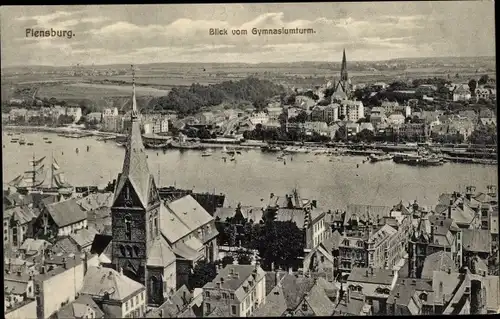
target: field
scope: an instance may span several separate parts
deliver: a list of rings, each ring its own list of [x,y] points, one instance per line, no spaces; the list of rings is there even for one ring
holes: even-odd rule
[[[235,81],[251,76],[281,84],[287,87],[311,88],[339,78],[340,74],[340,64],[323,62],[301,62],[299,63],[232,64],[212,63],[206,64],[170,63],[139,65],[136,69],[136,90],[138,98],[148,98],[167,95],[174,86],[188,86],[194,83],[206,85],[229,81]],[[95,101],[97,105],[103,105],[102,101],[126,98],[130,97],[132,77],[127,66],[107,66],[106,70],[113,70],[127,74],[122,75],[96,76],[66,76],[71,69],[65,68],[34,67],[31,71],[23,70],[10,73],[2,70],[2,96],[4,101],[13,97],[18,98],[16,88],[37,88],[37,98],[53,97],[59,100],[78,100],[85,99]],[[398,80],[435,77],[447,78],[454,82],[467,83],[472,77],[477,79],[484,73],[494,77],[495,62],[493,58],[479,58],[475,60],[460,58],[446,58],[441,61],[432,59],[418,61],[402,60],[408,67],[397,69],[383,69],[378,62],[366,63],[348,62],[349,76],[353,84],[362,83],[371,83],[381,81],[388,83]]]

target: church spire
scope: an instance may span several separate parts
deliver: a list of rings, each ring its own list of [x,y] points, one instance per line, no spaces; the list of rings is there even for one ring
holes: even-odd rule
[[[348,77],[347,66],[346,57],[345,48],[343,51],[343,55],[341,67],[341,81],[348,81]]]
[[[132,100],[131,125],[126,146],[126,151],[122,171],[119,175],[116,190],[115,188],[114,204],[118,204],[116,199],[123,197],[127,200],[131,200],[129,193],[135,193],[134,197],[138,197],[141,206],[147,208],[153,178],[148,167],[146,154],[141,135],[141,129],[135,91],[135,73],[132,65],[133,82],[132,80]]]

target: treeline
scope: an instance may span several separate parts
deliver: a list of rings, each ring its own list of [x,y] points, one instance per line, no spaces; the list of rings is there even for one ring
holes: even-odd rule
[[[207,86],[198,84],[193,84],[188,87],[177,87],[171,90],[168,95],[156,98],[150,101],[149,108],[153,108],[157,110],[170,110],[177,111],[179,115],[189,115],[198,112],[203,108],[208,107],[215,106],[227,101],[248,101],[254,103],[260,103],[263,99],[267,99],[285,92],[285,88],[272,82],[267,80],[261,80],[254,77],[250,77],[235,82],[231,81],[227,81],[217,84]]]

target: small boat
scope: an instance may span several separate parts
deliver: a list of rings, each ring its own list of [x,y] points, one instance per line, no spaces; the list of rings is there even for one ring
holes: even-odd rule
[[[371,154],[370,157],[369,156],[371,162],[376,162],[390,160],[394,157],[392,155],[388,154],[381,155]]]
[[[43,140],[48,140],[48,137],[43,137]]]
[[[13,139],[9,142],[14,143],[18,143],[18,140],[17,139]]]
[[[26,143],[25,139],[24,138],[20,138],[18,142],[20,146],[21,145],[25,145]]]
[[[28,142],[27,144],[28,146],[32,146],[35,144],[31,142]]]
[[[87,146],[87,152],[89,152],[90,148],[90,146]]]
[[[280,160],[284,160],[284,157],[280,156],[278,156],[277,159]]]
[[[78,154],[79,153],[79,149],[77,147],[76,149],[76,153]]]
[[[50,144],[53,142],[49,140],[46,140],[45,143]]]
[[[8,136],[12,136],[14,134],[10,133],[7,133]]]
[[[241,155],[241,151],[236,151],[236,154]]]
[[[202,153],[202,157],[205,157],[212,156],[212,153],[209,151],[203,151]]]

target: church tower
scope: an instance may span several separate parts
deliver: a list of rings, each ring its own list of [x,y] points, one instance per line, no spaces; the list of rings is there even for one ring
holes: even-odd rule
[[[341,81],[347,83],[348,81],[348,77],[347,66],[346,57],[345,48],[343,51],[343,55],[341,67]]]
[[[342,63],[341,66],[340,79],[334,86],[334,93],[332,97],[334,101],[338,102],[344,100],[351,98],[351,85],[350,81],[348,77],[347,64],[345,49],[343,51]]]
[[[128,137],[122,171],[118,176],[111,209],[112,221],[112,263],[117,270],[123,270],[124,274],[148,287],[146,283],[147,273],[147,257],[153,243],[160,236],[160,200],[153,176],[149,170],[144,146],[142,141],[140,123],[135,91],[135,74],[133,69],[133,84],[131,126]]]

